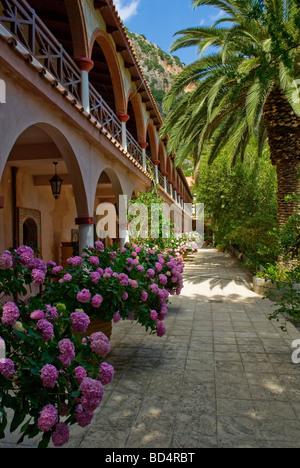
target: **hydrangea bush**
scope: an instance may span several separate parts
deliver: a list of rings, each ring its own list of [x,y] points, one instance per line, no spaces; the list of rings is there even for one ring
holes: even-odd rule
[[[89,336],[84,335],[91,320],[82,310],[71,310],[61,303],[47,303],[42,296],[30,298],[30,285],[43,285],[53,266],[52,262],[48,265],[36,258],[31,248],[23,246],[16,250],[7,251],[0,256],[0,284],[1,290],[0,327],[0,439],[4,437],[8,424],[8,410],[12,410],[13,416],[9,429],[11,433],[19,428],[20,435],[19,444],[27,437],[32,438],[41,434],[40,447],[47,447],[51,439],[55,446],[62,446],[69,440],[70,426],[74,424],[85,427],[92,421],[95,411],[100,404],[104,394],[104,388],[114,377],[114,368],[102,360],[110,352],[110,343],[106,336],[100,333]]]
[[[6,356],[0,356],[0,439],[4,437],[8,424],[7,410],[12,410],[14,415],[9,428],[11,432],[19,429],[21,436],[19,442],[42,433],[40,447],[46,447],[52,439],[54,446],[62,446],[69,440],[69,427],[74,424],[84,427],[90,424],[104,394],[104,386],[111,382],[114,372],[113,368],[103,361],[111,349],[108,338],[101,332],[88,335],[87,330],[93,318],[100,318],[105,321],[136,320],[149,331],[161,337],[167,332],[164,323],[167,312],[167,303],[170,295],[180,294],[183,283],[182,274],[184,266],[181,257],[173,255],[173,250],[163,253],[157,248],[145,248],[135,245],[127,245],[123,248],[104,248],[103,242],[96,242],[95,246],[85,250],[83,256],[75,256],[67,260],[67,268],[35,258],[32,248],[24,246],[0,254],[0,350],[6,345]],[[39,294],[33,295],[31,285],[41,288]]]
[[[72,315],[63,304],[58,304],[54,307],[46,306],[34,311],[23,302],[18,305],[9,301],[2,308],[0,331],[1,335],[0,340],[6,347],[6,357],[0,358],[0,438],[5,437],[5,430],[8,424],[7,410],[11,409],[14,415],[9,428],[11,433],[18,429],[21,435],[18,442],[21,443],[26,436],[30,438],[42,434],[40,447],[47,447],[51,439],[55,446],[63,446],[69,439],[71,425],[76,424],[84,428],[90,424],[94,416],[94,412],[99,406],[104,394],[104,388],[113,378],[114,372],[113,367],[102,361],[110,350],[109,340],[101,332],[88,337],[83,335],[89,322],[88,318],[81,310]],[[79,330],[83,337],[76,335]]]
[[[176,258],[169,254],[163,254],[157,249],[148,249],[135,245],[128,244],[121,249],[112,247],[105,249],[102,242],[98,241],[95,246],[86,249],[81,257],[77,256],[67,259],[68,267],[64,269],[53,264],[48,271],[44,284],[44,289],[41,294],[46,302],[58,302],[62,296],[69,310],[83,309],[86,314],[93,319],[101,319],[105,321],[135,320],[152,333],[162,336],[166,332],[163,322],[167,314],[167,303],[170,295],[180,294],[183,282],[182,276],[183,266],[181,258]]]
[[[174,235],[170,238],[168,251],[176,257],[182,256],[183,257],[189,253],[193,253],[197,252],[199,247],[203,241],[200,235],[196,232],[189,233],[184,233],[175,237]]]

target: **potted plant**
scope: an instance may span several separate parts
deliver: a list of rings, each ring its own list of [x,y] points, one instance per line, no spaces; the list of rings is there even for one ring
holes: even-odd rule
[[[82,256],[72,257],[67,260],[68,265],[65,269],[55,266],[48,272],[42,293],[43,299],[51,303],[58,301],[62,296],[68,309],[73,311],[80,307],[91,318],[91,322],[96,326],[104,323],[110,332],[112,326],[107,324],[121,320],[134,319],[152,333],[156,333],[161,336],[164,328],[162,323],[167,313],[167,302],[170,294],[180,294],[183,282],[182,278],[183,266],[180,260],[173,257],[169,254],[165,255],[161,253],[159,249],[150,249],[128,244],[122,249],[114,247],[104,248],[103,243],[99,241],[92,247],[85,250]],[[153,319],[154,315],[153,311],[157,312],[157,318]]]
[[[19,428],[20,435],[19,444],[27,437],[41,436],[39,447],[47,447],[50,441],[56,446],[63,446],[69,439],[69,429],[71,425],[77,424],[82,427],[89,425],[104,395],[104,386],[113,379],[113,368],[102,360],[110,350],[109,340],[101,332],[90,336],[85,333],[91,319],[81,310],[69,310],[64,303],[47,304],[42,297],[23,299],[28,293],[28,284],[33,280],[40,285],[44,284],[47,268],[44,262],[34,258],[33,250],[23,247],[14,252],[6,252],[0,256],[0,284],[4,295],[17,298],[17,302],[13,299],[6,301],[0,307],[0,439],[4,438],[8,423],[7,410],[13,410],[13,416],[9,428],[12,433]]]

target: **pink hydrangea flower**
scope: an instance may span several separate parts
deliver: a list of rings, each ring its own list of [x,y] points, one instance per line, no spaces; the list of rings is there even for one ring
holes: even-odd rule
[[[141,300],[144,302],[146,302],[148,298],[148,296],[147,292],[143,290],[141,293]]]
[[[110,279],[113,274],[113,270],[110,268],[106,268],[104,271],[103,278],[108,279],[109,277]]]
[[[101,252],[104,252],[104,245],[101,241],[96,241],[95,244],[96,251],[97,250]]]
[[[63,270],[63,267],[61,266],[55,266],[52,270],[53,275],[55,275],[55,276]]]
[[[153,321],[157,320],[158,318],[158,313],[154,310],[152,310],[150,316]]]
[[[40,310],[35,310],[35,311],[31,313],[30,318],[34,320],[39,320],[45,318],[45,314],[44,311]]]
[[[135,280],[129,280],[129,283],[130,285],[133,289],[137,289],[138,287],[138,282]]]
[[[95,411],[100,404],[104,395],[104,391],[103,386],[100,381],[92,379],[88,377],[84,379],[80,386],[80,391],[82,392],[81,403],[82,407],[87,411]]]
[[[38,286],[43,284],[45,280],[45,272],[41,270],[37,269],[33,269],[31,273],[31,276],[33,280],[34,284],[34,285]]]
[[[69,427],[64,423],[59,423],[58,425],[57,423],[55,430],[51,436],[53,444],[56,447],[61,447],[67,443],[69,441],[70,435]]]
[[[58,318],[58,314],[57,309],[55,306],[53,307],[49,305],[46,305],[47,316],[49,316],[53,319],[57,319]]]
[[[155,270],[150,268],[150,269],[147,270],[147,273],[150,278],[154,278],[155,276]]]
[[[98,380],[104,385],[104,386],[108,384],[113,380],[114,376],[114,367],[109,364],[104,362],[104,363],[101,364],[99,368],[99,375],[97,379]]]
[[[34,259],[34,250],[27,246],[20,246],[16,251],[16,253],[20,258],[21,265],[26,267],[30,267],[30,265]]]
[[[56,408],[52,405],[46,405],[42,410],[40,414],[40,416],[38,420],[38,426],[39,430],[43,432],[47,432],[51,430],[55,425],[58,421],[58,412]]]
[[[89,290],[85,289],[82,290],[82,291],[77,294],[77,300],[82,303],[87,303],[89,302],[91,298],[91,294]]]
[[[34,269],[40,270],[44,272],[46,275],[47,270],[47,266],[45,262],[42,259],[38,258],[34,258],[30,265],[31,268]]]
[[[165,335],[166,333],[166,329],[162,321],[159,321],[157,325],[157,336],[161,337]]]
[[[40,319],[37,324],[37,328],[42,331],[41,336],[42,341],[46,341],[44,342],[51,340],[54,336],[54,331],[53,326],[48,320],[44,319]]]
[[[91,256],[89,260],[89,261],[92,265],[97,266],[99,265],[99,258],[95,256]]]
[[[76,257],[72,257],[68,259],[67,258],[67,263],[72,266],[77,266],[81,264],[82,262],[82,258],[78,256],[74,256]]]
[[[98,272],[92,272],[90,275],[90,277],[92,281],[94,284],[98,284],[100,280],[101,276]]]
[[[103,297],[100,295],[95,295],[92,300],[92,305],[94,308],[98,308],[102,305],[103,301]]]
[[[159,290],[159,289],[158,285],[154,283],[155,284],[151,284],[149,288],[150,288],[152,293],[155,294],[157,294]]]
[[[20,312],[16,304],[11,302],[7,302],[3,307],[3,311],[1,320],[3,324],[3,325],[8,326],[8,325],[12,326],[18,319],[20,315]]]
[[[105,357],[110,351],[110,344],[108,338],[101,332],[97,332],[92,334],[89,338],[91,344],[91,348],[94,353],[100,356],[101,356]]]
[[[42,368],[40,373],[42,381],[43,381],[43,386],[49,388],[54,388],[57,382],[57,380],[59,376],[58,370],[53,365],[47,364]]]
[[[76,420],[79,426],[84,428],[90,425],[94,417],[94,412],[92,411],[85,411],[82,406],[83,405],[78,405],[76,409]]]
[[[167,276],[162,274],[159,275],[159,280],[160,284],[165,285],[167,284],[168,280]]]
[[[158,262],[155,263],[156,270],[157,272],[161,272],[162,270],[162,264]]]
[[[15,371],[15,369],[13,361],[11,359],[7,359],[3,358],[4,359],[0,359],[0,374],[2,374],[5,378],[9,379],[10,378],[14,375]]]
[[[124,292],[121,296],[122,300],[126,301],[128,298],[129,297],[127,292]]]
[[[75,347],[71,340],[67,339],[64,339],[59,342],[59,346],[60,354],[59,358],[62,363],[65,367],[69,367],[74,359],[75,359]]]
[[[61,284],[63,283],[72,281],[72,275],[71,275],[67,273],[68,274],[65,274],[63,278],[59,280],[60,285]]]
[[[135,317],[135,315],[133,311],[130,311],[128,316],[128,320],[132,320],[133,321]]]
[[[70,318],[72,323],[72,327],[75,332],[81,333],[85,333],[90,323],[90,319],[89,316],[82,311],[78,310],[76,311],[70,315]]]
[[[118,311],[117,314],[116,312],[113,316],[113,319],[114,323],[118,323],[121,319],[121,317]]]
[[[0,270],[4,270],[11,269],[13,266],[13,258],[11,254],[5,253],[0,256]]]
[[[126,273],[121,273],[119,276],[119,281],[121,285],[127,286],[129,281],[128,275],[124,274]]]
[[[75,369],[75,377],[78,382],[79,383],[80,383],[87,377],[87,373],[85,369],[81,366],[80,366]]]

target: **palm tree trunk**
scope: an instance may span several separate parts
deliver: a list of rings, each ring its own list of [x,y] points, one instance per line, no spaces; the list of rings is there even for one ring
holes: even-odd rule
[[[284,226],[291,215],[299,213],[299,202],[292,200],[286,203],[285,198],[287,195],[300,194],[300,181],[299,177],[300,161],[300,118],[296,115],[283,93],[278,87],[274,87],[271,91],[265,103],[263,111],[264,121],[268,137],[272,164],[276,166],[278,187],[277,195],[278,203],[278,218],[280,226]]]

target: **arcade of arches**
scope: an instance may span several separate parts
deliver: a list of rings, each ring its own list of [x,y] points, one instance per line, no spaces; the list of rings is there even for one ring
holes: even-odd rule
[[[46,260],[63,261],[74,247],[73,242],[79,239],[79,250],[94,242],[97,222],[96,210],[99,203],[112,203],[118,212],[118,195],[127,195],[129,200],[140,191],[150,192],[154,181],[158,184],[161,196],[170,205],[175,203],[184,216],[190,217],[184,206],[192,202],[192,196],[187,182],[181,170],[175,167],[172,156],[167,153],[166,141],[161,141],[159,134],[162,119],[143,75],[123,26],[112,2],[87,0],[55,0],[48,2],[41,0],[0,0],[0,79],[6,83],[6,104],[0,104],[0,230],[0,251],[24,243],[30,245]],[[53,163],[57,163],[57,172],[62,181],[61,194],[56,200],[51,191],[50,180],[54,175],[55,168]],[[115,241],[124,242],[118,231]]]

